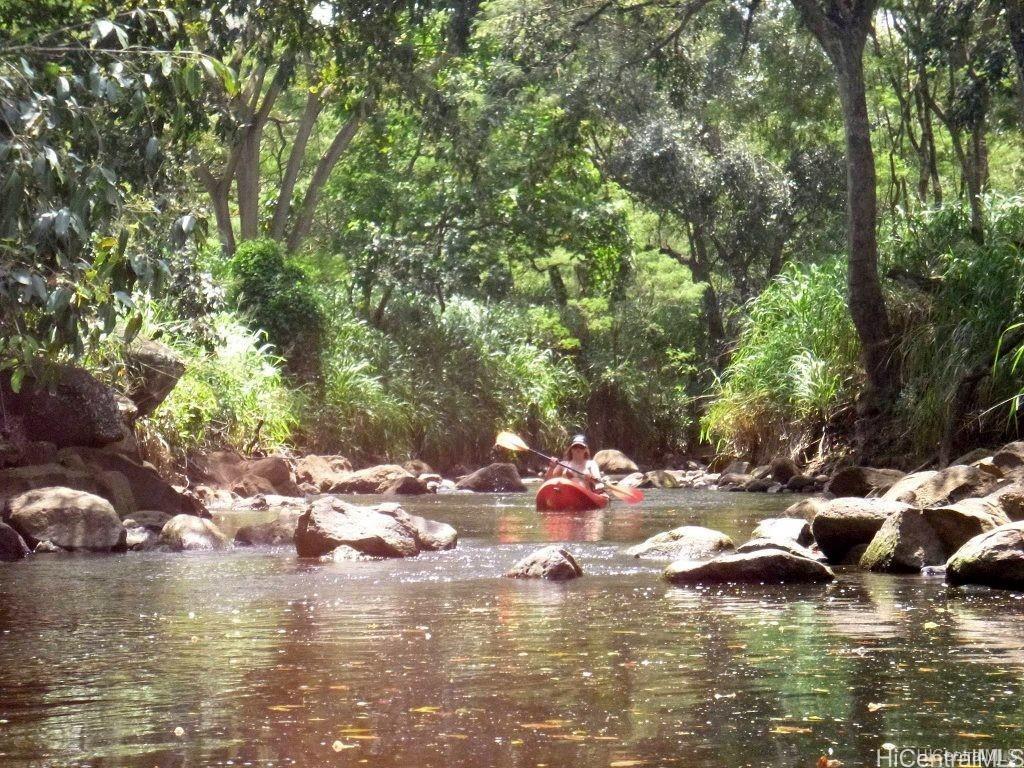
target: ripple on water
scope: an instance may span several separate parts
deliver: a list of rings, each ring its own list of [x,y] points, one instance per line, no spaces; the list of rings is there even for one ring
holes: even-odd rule
[[[1020,596],[983,590],[947,589],[940,581],[842,572],[834,585],[674,587],[659,580],[662,563],[627,558],[621,549],[658,531],[684,524],[708,524],[742,541],[762,517],[777,515],[790,499],[760,495],[654,491],[641,508],[618,507],[581,515],[537,515],[527,495],[432,497],[409,501],[411,511],[455,524],[462,537],[458,549],[402,561],[359,563],[299,562],[289,548],[210,554],[35,558],[0,570],[0,763],[6,766],[482,766],[711,766],[810,765],[829,748],[847,765],[874,764],[874,752],[883,742],[954,747],[1014,746],[1024,722],[1019,696],[1024,655]],[[583,564],[586,577],[562,585],[499,578],[516,560],[546,541],[565,543]]]

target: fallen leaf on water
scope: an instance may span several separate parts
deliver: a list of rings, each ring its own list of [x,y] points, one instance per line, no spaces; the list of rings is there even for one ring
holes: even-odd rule
[[[609,768],[630,768],[633,766],[637,766],[644,765],[647,761],[639,759],[626,759],[622,760],[615,760],[609,764]]]
[[[267,707],[271,711],[281,712],[285,712],[299,708],[302,705],[275,705]]]
[[[962,738],[981,739],[988,738],[992,738],[991,734],[968,732],[959,732],[955,735]]]
[[[771,733],[784,734],[803,734],[812,733],[812,729],[810,728],[795,726],[779,725],[772,729]]]
[[[416,713],[431,714],[436,713],[440,711],[440,707],[432,706],[421,706],[423,707],[414,708],[409,711],[412,713]]]
[[[937,671],[937,668],[921,667],[917,671],[924,673],[928,673]]]
[[[358,748],[358,745],[354,744],[347,744],[339,740],[335,740],[332,745],[332,749],[336,752],[340,752],[344,750]]]
[[[923,628],[928,630],[938,628],[939,624],[932,621],[928,621],[923,624]]]
[[[540,729],[540,730],[547,729],[559,729],[568,722],[564,720],[550,720],[545,722],[535,723],[520,723],[519,726],[523,728]]]
[[[328,690],[349,690],[349,686],[345,685],[330,685]]]

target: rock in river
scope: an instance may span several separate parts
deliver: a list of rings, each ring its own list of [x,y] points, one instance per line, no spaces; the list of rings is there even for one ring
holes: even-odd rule
[[[408,514],[398,504],[381,504],[374,507],[359,507],[335,498],[323,498],[312,502],[299,518],[294,538],[297,553],[301,557],[322,557],[343,544],[364,554],[377,557],[403,557],[417,555],[420,551],[451,549],[457,544],[457,533],[454,528],[445,524]]]
[[[645,558],[677,560],[681,559],[698,560],[707,559],[725,551],[734,549],[734,543],[727,535],[715,530],[699,526],[682,526],[675,529],[654,535],[645,541],[626,550],[626,554],[639,558]]]
[[[160,537],[160,543],[174,551],[211,550],[227,549],[230,545],[230,541],[211,520],[182,514],[175,516],[164,525]]]
[[[555,545],[551,545],[535,551],[517,562],[504,576],[511,578],[539,578],[553,580],[569,580],[583,575],[582,569],[571,553],[565,548]]]
[[[793,517],[783,517],[781,518],[767,518],[760,521],[752,533],[750,538],[786,539],[794,541],[805,546],[811,544],[813,540],[809,522],[803,518]]]
[[[818,545],[830,562],[835,563],[842,561],[847,552],[855,546],[869,543],[886,520],[893,513],[912,508],[903,503],[879,499],[851,498],[838,498],[825,503],[815,515],[811,524],[812,533]]]
[[[622,452],[616,449],[605,449],[597,452],[593,458],[603,474],[626,475],[639,471],[638,465],[631,459]]]
[[[964,544],[947,562],[946,579],[950,584],[978,584],[1007,589],[1024,590],[1024,522],[1013,522],[983,533]]]
[[[279,546],[293,543],[296,529],[302,513],[296,510],[286,510],[281,511],[276,519],[268,522],[242,526],[237,530],[234,540],[236,544],[247,546]]]
[[[736,548],[737,553],[753,552],[768,549],[782,550],[791,554],[823,562],[827,560],[821,552],[804,546],[791,539],[769,538],[753,538]]]
[[[124,546],[126,535],[125,528],[110,502],[96,495],[62,487],[50,487],[28,491],[10,499],[8,507],[9,511],[7,522],[33,547],[40,542],[47,541],[62,549],[107,552]]]
[[[699,562],[680,560],[668,565],[663,576],[673,584],[690,584],[736,582],[773,583],[804,582],[828,582],[835,578],[831,569],[818,561],[776,549],[762,549],[749,552],[724,554],[710,560]]]
[[[515,466],[510,463],[493,463],[474,472],[462,478],[455,486],[459,489],[480,492],[521,492],[526,490]]]
[[[826,490],[838,497],[864,497],[882,494],[895,484],[905,474],[899,470],[879,468],[854,466],[845,468],[835,473],[829,481]]]

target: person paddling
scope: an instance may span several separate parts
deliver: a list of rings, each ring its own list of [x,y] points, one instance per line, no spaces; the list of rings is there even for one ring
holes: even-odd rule
[[[603,492],[604,488],[600,470],[596,462],[591,459],[590,452],[585,435],[577,434],[572,439],[563,457],[563,463],[568,465],[578,472],[574,472],[558,464],[557,460],[552,458],[545,475],[545,479],[561,476],[584,481],[593,490]]]

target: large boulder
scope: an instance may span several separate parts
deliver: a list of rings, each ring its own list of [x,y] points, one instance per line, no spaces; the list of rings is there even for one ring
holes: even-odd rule
[[[829,499],[819,496],[813,496],[798,500],[784,510],[783,514],[785,518],[802,518],[809,521],[828,504]]]
[[[968,541],[949,558],[946,567],[946,581],[952,584],[978,584],[1007,589],[1024,590],[1024,522],[1012,522],[981,534]]]
[[[827,491],[837,497],[865,497],[882,495],[900,479],[906,474],[898,470],[856,466],[844,468],[833,474],[826,487]]]
[[[27,555],[31,551],[26,544],[20,535],[15,529],[4,523],[0,522],[0,562],[9,562],[21,559]]]
[[[896,512],[886,518],[860,559],[860,566],[869,570],[885,572],[917,572],[926,565],[935,565],[944,562],[948,555],[938,536],[925,517],[923,511],[916,509],[904,509]]]
[[[999,488],[983,498],[993,503],[1012,521],[1024,520],[1024,482],[1014,482]]]
[[[403,477],[414,477],[400,465],[379,465],[343,474],[330,488],[330,493],[359,494],[375,494],[384,493],[391,484],[396,480]]]
[[[510,463],[493,463],[474,472],[460,479],[456,484],[457,489],[468,490],[479,492],[520,492],[526,490],[515,466]]]
[[[99,473],[90,470],[83,465],[74,468],[55,463],[17,467],[0,470],[0,499],[7,498],[32,490],[50,487],[65,487],[100,496],[108,500],[119,514],[128,514],[134,510],[135,503],[125,478],[108,473]]]
[[[852,498],[839,498],[827,502],[815,515],[811,524],[812,534],[819,547],[831,563],[841,562],[846,554],[855,546],[868,544],[891,514],[912,508],[903,503],[880,499]]]
[[[173,516],[164,526],[160,535],[160,543],[164,546],[173,551],[220,550],[230,547],[230,541],[211,520],[184,514]]]
[[[24,539],[29,546],[34,548],[39,542],[48,541],[62,549],[107,552],[124,546],[126,535],[125,528],[110,502],[99,496],[64,487],[52,487],[32,490],[9,499],[6,520]]]
[[[421,495],[427,493],[428,489],[425,483],[418,477],[414,477],[410,475],[397,478],[389,485],[384,489],[384,495],[392,496],[399,495]]]
[[[93,448],[68,448],[59,453],[60,462],[74,466],[83,466],[94,473],[116,473],[123,477],[132,500],[130,511],[117,510],[123,515],[142,509],[162,511],[170,515],[185,514],[202,516],[206,514],[205,508],[196,498],[180,493],[167,483],[151,465],[139,463],[124,455]]]
[[[269,486],[271,493],[287,496],[299,496],[301,493],[295,482],[291,466],[287,460],[279,455],[248,460],[244,466],[244,473],[236,485],[240,482],[244,484],[246,480],[260,480],[265,482],[253,483],[261,487]],[[233,491],[238,492],[234,486]]]
[[[136,406],[138,416],[149,416],[160,405],[173,389],[185,371],[185,365],[180,355],[168,346],[154,340],[138,337],[122,352],[128,384],[126,394]]]
[[[718,489],[731,489],[742,490],[749,484],[754,482],[758,479],[750,474],[744,474],[732,472],[722,473],[718,478],[717,483]]]
[[[754,551],[726,554],[701,562],[682,560],[671,563],[664,572],[664,577],[673,584],[693,584],[734,582],[755,583],[790,583],[807,582],[816,583],[832,581],[835,577],[833,572],[824,564],[815,560],[778,549],[762,549]]]
[[[535,551],[514,564],[510,570],[503,575],[509,578],[538,578],[552,580],[567,580],[579,577],[583,575],[582,569],[571,553],[566,549],[557,545],[550,545]]]
[[[651,486],[658,488],[674,489],[683,486],[676,473],[668,470],[653,470],[646,473],[645,477]]]
[[[422,550],[448,549],[456,545],[457,534],[451,526],[408,514],[396,504],[382,504],[375,507],[359,507],[335,498],[324,498],[313,501],[299,519],[294,537],[297,552],[300,557],[320,557],[341,546],[347,546],[364,554],[376,557],[404,557],[416,555]]]
[[[33,440],[49,441],[59,447],[76,446],[101,446],[121,440],[126,432],[115,392],[83,369],[68,365],[57,367],[54,391],[30,379],[26,379],[17,393],[12,391],[9,375],[0,376],[0,393],[3,397],[6,418],[20,420],[28,437]]]
[[[761,538],[790,540],[802,545],[810,545],[813,541],[813,537],[808,520],[802,517],[783,517],[781,518],[767,518],[760,521],[751,534],[752,539]]]
[[[613,475],[627,475],[639,471],[637,464],[631,459],[619,450],[613,449],[604,449],[597,452],[593,458],[597,464],[602,473]]]
[[[344,474],[351,471],[351,463],[341,457],[310,454],[297,459],[295,466],[295,477],[297,482],[307,484],[315,488],[317,492],[327,492],[333,485],[341,480]]]
[[[1018,441],[1007,444],[994,454],[992,461],[995,466],[1007,472],[1014,472],[1024,467],[1024,441]]]
[[[962,499],[983,496],[995,489],[1000,484],[1000,478],[976,466],[962,465],[954,465],[940,471],[929,473],[915,473],[905,479],[904,487],[899,493],[892,493],[896,488],[896,483],[884,497],[921,508],[956,502]]]
[[[710,558],[725,551],[734,549],[734,544],[731,538],[721,532],[701,526],[683,526],[654,535],[645,541],[626,550],[626,554],[639,558],[678,560],[682,559],[699,560]]]

